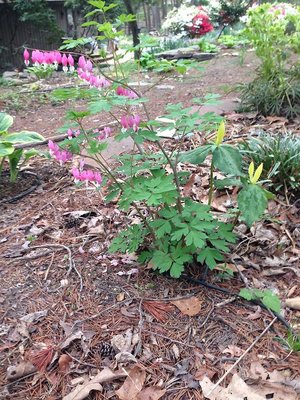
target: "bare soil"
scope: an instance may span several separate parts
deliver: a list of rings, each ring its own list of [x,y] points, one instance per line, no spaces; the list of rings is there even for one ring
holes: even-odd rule
[[[105,204],[99,192],[74,187],[67,169],[60,167],[55,161],[37,158],[27,167],[39,175],[42,183],[34,192],[16,202],[1,204],[0,223],[0,362],[1,399],[42,399],[49,400],[86,398],[91,399],[123,399],[204,400],[200,384],[205,376],[216,382],[257,339],[256,344],[241,360],[220,386],[228,386],[235,372],[250,387],[265,395],[265,388],[269,396],[281,395],[288,399],[299,399],[300,353],[292,352],[285,342],[287,335],[286,321],[299,333],[300,312],[285,306],[285,298],[299,296],[300,212],[297,202],[291,203],[283,195],[269,204],[269,218],[249,230],[243,223],[237,226],[238,241],[227,260],[234,273],[230,280],[220,271],[209,272],[206,278],[200,266],[186,271],[189,278],[176,280],[159,275],[146,266],[139,265],[134,255],[110,254],[106,249],[119,230],[138,218],[132,210],[128,214],[119,211],[115,203]],[[239,83],[250,81],[258,64],[248,52],[243,68],[233,50],[221,55],[205,64],[204,72],[192,72],[184,79],[169,75],[162,84],[174,87],[167,89],[154,88],[146,93],[152,118],[162,114],[167,103],[181,102],[190,106],[192,98],[213,92],[220,93],[225,102],[238,104],[237,93],[227,91]],[[49,138],[64,124],[64,115],[71,102],[53,105],[46,94],[44,105],[35,96],[19,97],[19,111],[2,95],[3,109],[15,115],[14,130],[35,130]],[[256,129],[279,130],[300,129],[281,118],[264,118],[254,114],[238,114],[228,109],[228,141],[236,142]],[[234,296],[246,283],[257,289],[273,289],[282,300],[284,320],[277,319],[261,338],[258,338],[274,317],[268,310]],[[104,380],[101,390],[93,390],[84,397],[65,397],[81,383],[85,383],[106,367],[115,373],[127,371],[124,376]],[[184,188],[185,194],[201,201],[207,201],[208,180],[206,166],[189,167],[193,173],[193,180]],[[236,198],[236,193],[221,191],[216,194],[213,206],[216,214],[223,213]],[[103,125],[111,120],[107,114],[92,116],[87,123],[92,127]],[[132,388],[140,385],[153,394],[133,394]],[[274,374],[278,377],[276,388],[266,389]],[[185,144],[188,149],[197,144],[201,138],[196,139]],[[74,106],[82,110],[86,104],[82,100]],[[175,143],[166,139],[165,144],[170,150]],[[62,84],[60,75],[51,85]],[[186,310],[198,306],[193,316]],[[161,79],[149,73],[151,82]],[[5,95],[12,89],[2,88]],[[117,392],[128,380],[122,392]],[[129,383],[136,378],[135,385]]]

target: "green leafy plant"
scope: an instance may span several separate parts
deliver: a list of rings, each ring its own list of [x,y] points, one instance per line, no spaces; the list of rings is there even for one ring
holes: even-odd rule
[[[257,56],[260,58],[261,63],[258,69],[258,74],[256,79],[243,87],[242,94],[242,107],[253,108],[265,115],[282,115],[292,119],[300,114],[300,69],[299,58],[300,48],[299,44],[300,22],[300,8],[285,3],[273,4],[267,3],[249,10],[247,24],[244,33],[254,48]]]
[[[279,297],[270,290],[261,290],[254,288],[249,289],[243,288],[242,290],[241,288],[239,295],[243,298],[249,301],[254,300],[261,302],[263,305],[272,311],[279,313],[281,308],[280,301]]]
[[[255,164],[263,163],[262,179],[267,180],[266,185],[273,190],[283,192],[296,192],[300,187],[300,138],[290,133],[269,134],[263,132],[257,137],[252,137],[241,145],[241,151],[245,158],[247,163],[253,160]]]
[[[300,350],[300,335],[298,335],[293,332],[289,331],[286,339],[280,338],[277,339],[291,351],[294,352],[299,352]]]
[[[242,169],[242,158],[238,149],[223,142],[225,131],[223,118],[213,113],[200,114],[194,107],[184,107],[182,103],[168,105],[163,120],[151,120],[145,99],[136,90],[128,85],[128,78],[122,68],[121,55],[115,54],[113,70],[109,72],[101,70],[100,75],[89,60],[82,56],[78,60],[79,69],[77,71],[79,78],[90,83],[93,88],[78,88],[58,89],[52,94],[60,100],[68,98],[78,99],[87,98],[89,105],[85,111],[70,111],[66,114],[69,121],[67,126],[69,138],[59,146],[55,143],[49,142],[50,154],[60,162],[66,162],[71,159],[72,154],[81,155],[94,161],[98,170],[84,169],[83,165],[71,171],[77,185],[87,184],[92,185],[101,191],[101,185],[106,185],[105,198],[107,202],[115,200],[121,211],[136,214],[135,221],[119,233],[112,242],[110,248],[111,252],[136,253],[140,262],[147,263],[160,273],[169,273],[173,278],[178,278],[189,264],[197,262],[200,267],[205,265],[212,269],[219,263],[224,263],[226,254],[235,240],[232,224],[216,217],[211,210],[214,186],[213,172],[215,168],[227,174],[230,179],[235,178],[245,191],[253,185],[258,187],[254,190],[249,189],[248,197],[241,200],[241,204],[257,201],[257,192],[265,193],[258,183],[259,173],[249,170],[249,177],[244,176]],[[104,156],[103,152],[108,146],[106,139],[111,132],[108,126],[101,132],[85,128],[85,118],[105,111],[114,117],[119,128],[114,138],[119,141],[130,137],[138,154],[126,154],[118,157],[119,167],[114,167]],[[183,194],[182,188],[190,177],[190,172],[182,170],[179,163],[184,161],[200,163],[209,155],[212,159],[210,173],[211,182],[208,205],[193,200]],[[183,152],[184,140],[194,132],[210,132],[218,130],[214,142],[188,152]],[[97,40],[113,39],[123,34],[119,17],[116,25],[103,19],[103,23],[89,20],[89,26],[94,25],[99,33]],[[173,150],[165,148],[161,136],[166,130],[173,132],[176,144]],[[217,95],[207,95],[203,98],[194,99],[194,104],[201,106],[217,103]],[[92,0],[88,2],[95,7],[94,14],[105,14],[105,2]],[[261,216],[262,212],[256,213],[253,205],[252,220],[245,212],[241,213],[249,225]],[[156,149],[155,153],[145,144],[150,142]],[[123,22],[127,22],[127,17],[122,17]],[[264,200],[261,205],[267,206]]]
[[[27,70],[28,70],[30,74],[32,74],[38,79],[47,79],[51,78],[55,70],[55,66],[51,64],[49,65],[43,65],[28,67]]]
[[[13,125],[13,117],[8,114],[4,113],[0,113],[0,178],[6,160],[8,160],[8,163],[10,171],[10,181],[15,182],[17,178],[20,167],[30,158],[36,155],[37,151],[34,149],[30,149],[25,151],[21,148],[16,148],[15,146],[20,144],[24,144],[35,143],[44,140],[44,137],[39,134],[35,132],[25,131],[8,133],[8,129]]]
[[[206,39],[202,38],[198,43],[198,44],[200,51],[207,53],[214,53],[218,52],[218,47],[215,45],[207,41]]]
[[[242,34],[234,35],[224,34],[218,39],[218,43],[228,48],[231,48],[239,46],[244,46],[248,44],[249,42]]]

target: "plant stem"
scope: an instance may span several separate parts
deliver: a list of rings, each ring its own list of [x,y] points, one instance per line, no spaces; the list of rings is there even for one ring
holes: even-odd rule
[[[213,182],[213,173],[214,167],[212,159],[211,162],[210,170],[210,174],[209,185],[210,183],[209,192],[208,205],[211,205],[213,196],[213,191],[214,187]]]
[[[95,157],[87,156],[85,156],[97,162],[109,177],[111,178],[121,191],[123,191],[123,187],[109,168],[109,164],[107,167],[105,164],[99,157],[96,153]],[[156,236],[154,231],[152,227],[149,224],[146,218],[142,213],[138,205],[134,202],[132,202],[133,207],[134,207],[146,226],[149,230],[153,240],[156,240]],[[87,140],[89,140],[88,136],[81,122],[82,121],[77,120],[78,124],[82,130]],[[102,154],[100,156],[103,158]]]

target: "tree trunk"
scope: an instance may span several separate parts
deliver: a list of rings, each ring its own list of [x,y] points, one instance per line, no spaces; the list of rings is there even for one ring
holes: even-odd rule
[[[133,43],[134,46],[138,46],[140,44],[139,35],[139,30],[136,19],[135,21],[130,22],[129,25],[132,33]],[[124,0],[124,3],[129,14],[134,14],[133,7],[131,1],[132,0]],[[140,57],[140,49],[138,49],[134,51],[134,55],[135,59],[139,59]]]
[[[156,4],[152,6],[153,24],[155,30],[159,30],[161,27],[161,22],[159,6]]]
[[[167,13],[167,0],[161,0],[161,5],[162,15],[162,19],[164,19],[166,17]]]
[[[152,29],[151,16],[149,3],[147,0],[146,5],[147,12],[148,22],[148,31],[150,32]]]

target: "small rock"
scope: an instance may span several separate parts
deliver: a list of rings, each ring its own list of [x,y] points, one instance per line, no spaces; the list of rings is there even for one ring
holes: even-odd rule
[[[3,78],[8,80],[10,79],[17,78],[18,76],[18,72],[12,71],[5,71],[2,76]]]

